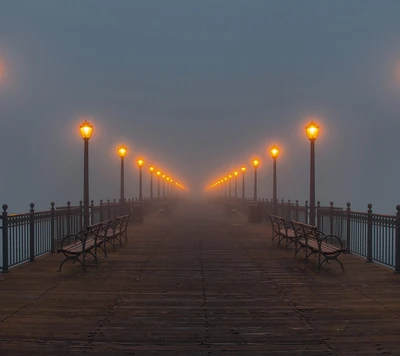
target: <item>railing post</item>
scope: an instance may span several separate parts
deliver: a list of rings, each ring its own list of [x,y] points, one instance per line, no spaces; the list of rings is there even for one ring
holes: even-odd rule
[[[8,230],[8,215],[7,211],[8,207],[5,203],[2,207],[3,210],[2,215],[2,238],[3,260],[2,273],[9,273],[9,251]]]
[[[107,220],[111,220],[110,211],[110,199],[108,199],[107,202]]]
[[[333,213],[334,211],[333,206],[334,204],[331,200],[330,205],[330,225],[329,234],[332,235],[333,235]]]
[[[91,200],[90,211],[90,220],[92,226],[95,223],[94,218],[94,200]]]
[[[396,206],[397,213],[396,211],[395,228],[395,234],[396,232],[395,241],[395,273],[400,273],[400,205]]]
[[[104,221],[103,216],[103,200],[100,200],[100,222],[103,222]]]
[[[81,232],[83,229],[83,203],[81,199],[79,202],[80,213],[79,216],[79,226]]]
[[[30,203],[30,228],[29,237],[30,253],[30,257],[29,261],[32,262],[36,261],[35,260],[35,238],[34,234],[35,228],[35,223],[34,218],[35,220],[34,211],[34,203]]]
[[[53,202],[51,202],[51,211],[50,215],[51,215],[50,225],[51,233],[50,231],[51,245],[51,252],[54,253],[55,249],[55,207],[54,209],[55,203]]]
[[[295,214],[295,220],[298,221],[299,215],[298,209],[299,207],[299,203],[298,205],[299,201],[297,200],[296,199]]]
[[[308,204],[308,200],[306,200],[305,203],[305,224],[308,224],[309,208]]]
[[[320,226],[322,225],[321,222],[321,218],[320,205],[320,201],[317,201],[316,212],[316,225],[319,231],[322,227]]]
[[[351,206],[350,202],[347,202],[347,206],[346,213],[347,217],[346,230],[346,242],[347,240],[346,247],[347,253],[351,253],[351,214],[351,210],[350,206]]]
[[[71,217],[70,206],[71,202],[69,201],[67,201],[67,235],[70,235],[71,233]]]
[[[291,202],[289,198],[288,200],[288,206],[287,219],[288,221],[292,220],[291,213],[291,204],[290,206]]]
[[[372,262],[372,204],[368,204],[368,208],[367,225],[367,262]]]

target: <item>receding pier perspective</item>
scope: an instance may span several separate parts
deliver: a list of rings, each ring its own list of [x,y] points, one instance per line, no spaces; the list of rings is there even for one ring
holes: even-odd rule
[[[272,241],[271,224],[250,223],[238,204],[233,208],[217,202],[212,203],[183,201],[171,203],[167,213],[160,208],[146,216],[143,223],[128,223],[127,240],[108,249],[108,257],[98,250],[98,262],[88,255],[86,271],[77,263],[67,262],[60,273],[56,272],[62,257],[56,253],[37,258],[36,262],[24,264],[1,276],[0,316],[1,353],[5,355],[68,355],[72,354],[119,355],[299,355],[397,354],[400,350],[398,322],[400,307],[399,276],[390,269],[350,254],[340,256],[346,272],[333,262],[323,265],[320,272],[315,267],[316,257],[310,257],[310,263],[304,264],[304,250],[294,258],[294,248]]]
[[[262,0],[63,0],[0,0],[0,356],[98,356],[400,356],[400,166],[399,162],[400,102],[400,0]]]

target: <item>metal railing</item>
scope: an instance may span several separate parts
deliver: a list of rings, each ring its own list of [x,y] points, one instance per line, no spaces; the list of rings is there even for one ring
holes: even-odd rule
[[[352,211],[350,202],[346,204],[346,208],[336,207],[332,201],[329,206],[322,206],[317,201],[316,214],[317,227],[325,234],[332,234],[338,236],[341,240],[349,253],[353,253],[366,258],[367,262],[378,262],[400,271],[400,206],[397,206],[397,213],[393,215],[376,214],[372,212],[372,205],[368,204],[368,210],[364,212]],[[276,204],[275,210],[275,214],[283,217],[287,220],[294,220],[307,223],[309,222],[309,207],[306,200],[304,205],[300,206],[297,200],[295,204],[288,202],[281,201]],[[266,200],[266,216],[275,209],[272,200]]]
[[[351,211],[351,204],[347,203],[345,208],[334,206],[334,202],[330,202],[329,206],[321,206],[320,202],[317,202],[316,211],[316,226],[325,234],[338,236],[341,240],[348,253],[353,253],[365,258],[369,262],[377,262],[393,268],[400,273],[400,204],[396,208],[398,213],[391,215],[377,214],[373,213],[371,203],[365,212]],[[221,203],[234,203],[241,207],[244,212],[248,212],[250,218],[249,207],[255,204],[261,209],[264,220],[269,221],[268,215],[272,214],[280,216],[284,218],[288,221],[292,220],[309,224],[310,208],[306,200],[304,205],[300,205],[298,199],[294,202],[281,200],[274,203],[272,199],[259,199],[255,202],[252,198],[240,199],[236,199],[220,196],[215,201]]]
[[[50,210],[44,211],[34,211],[34,203],[31,203],[29,212],[20,214],[9,214],[7,205],[2,206],[3,211],[0,217],[1,224],[0,245],[0,272],[9,272],[9,268],[28,261],[33,262],[35,258],[46,253],[55,252],[60,246],[61,240],[66,236],[70,234],[76,234],[83,229],[83,207],[81,201],[78,206],[71,206],[70,202],[65,206],[55,208],[55,204],[52,202]],[[94,224],[102,221],[115,219],[116,217],[127,213],[131,213],[131,221],[143,222],[143,216],[149,213],[163,205],[176,199],[172,198],[166,199],[157,199],[151,200],[146,198],[141,202],[136,199],[128,199],[122,205],[114,199],[113,201],[108,200],[104,203],[101,199],[99,205],[95,205],[92,199],[89,209],[90,217],[90,224]]]

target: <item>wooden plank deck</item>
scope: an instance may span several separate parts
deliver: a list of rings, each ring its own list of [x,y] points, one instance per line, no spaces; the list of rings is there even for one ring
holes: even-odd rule
[[[342,257],[346,270],[343,274],[336,263],[324,264],[321,272],[293,257],[293,250],[285,250],[270,242],[270,225],[247,224],[244,216],[226,217],[224,209],[209,205],[187,203],[169,217],[151,217],[142,225],[130,225],[129,243],[110,253],[107,259],[101,257],[98,265],[91,265],[85,274],[78,264],[65,264],[62,273],[56,272],[62,256],[55,254],[13,269],[10,274],[0,276],[0,355],[164,355],[230,355],[234,356],[289,355],[400,355],[400,276],[385,268],[349,255]]]

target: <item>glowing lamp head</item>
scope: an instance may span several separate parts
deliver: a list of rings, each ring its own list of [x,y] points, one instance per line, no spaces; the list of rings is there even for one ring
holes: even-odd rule
[[[277,158],[279,153],[279,151],[278,147],[274,145],[270,150],[270,151],[272,158]]]
[[[144,160],[143,159],[139,159],[137,162],[138,166],[141,167],[144,165]]]
[[[234,173],[235,176],[238,176],[238,172],[236,170]]]
[[[91,137],[93,129],[93,125],[86,121],[86,120],[80,125],[79,130],[80,128],[80,133],[83,139],[85,140],[89,140]]]
[[[252,162],[254,167],[255,167],[256,169],[259,164],[259,160],[255,159],[254,158],[253,162]]]
[[[127,149],[122,145],[118,148],[118,154],[120,158],[124,158],[125,157],[127,153]]]
[[[152,166],[150,166],[149,169],[152,174],[155,168]]]
[[[246,171],[246,167],[242,166],[241,169],[242,172],[244,173]]]
[[[226,177],[224,179],[226,182],[228,178]]]
[[[164,180],[166,176],[165,175],[164,173],[162,176],[162,177]]]
[[[306,132],[308,137],[310,141],[315,141],[318,135],[319,130],[319,126],[317,126],[312,120],[307,127],[306,125]]]
[[[169,177],[166,178],[168,182],[170,179]]]
[[[231,173],[228,177],[229,177],[230,180],[232,177]]]
[[[162,175],[161,174],[160,170],[159,172],[158,170],[156,174],[158,175],[156,176],[158,176]]]

